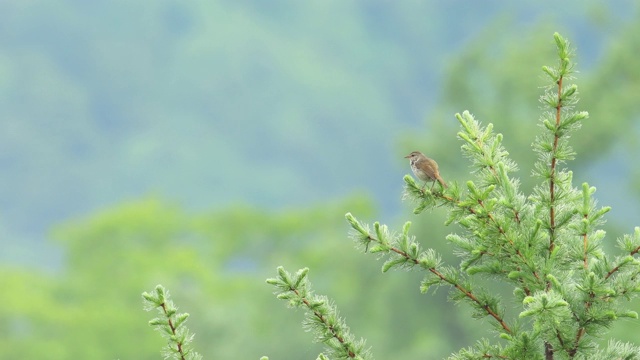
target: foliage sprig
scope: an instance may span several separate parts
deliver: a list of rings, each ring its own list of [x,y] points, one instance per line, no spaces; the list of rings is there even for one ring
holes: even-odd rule
[[[400,235],[389,233],[387,226],[374,223],[375,234],[371,232],[367,225],[361,224],[352,214],[347,213],[346,218],[354,230],[351,234],[352,238],[373,253],[387,254],[388,258],[382,267],[382,271],[386,272],[394,267],[411,269],[417,266],[427,272],[420,286],[421,292],[425,293],[433,286],[450,286],[458,291],[450,297],[455,301],[466,301],[474,308],[477,317],[491,316],[506,333],[510,333],[511,329],[504,320],[498,298],[484,291],[476,292],[464,274],[451,266],[443,266],[440,256],[432,248],[422,251],[419,243],[409,234],[410,222],[406,222]]]
[[[154,309],[158,310],[160,316],[149,321],[149,325],[159,332],[167,341],[167,345],[163,348],[162,352],[165,358],[184,360],[197,360],[202,359],[201,355],[193,350],[191,344],[194,336],[184,324],[189,316],[189,313],[178,313],[177,308],[170,299],[168,291],[161,285],[157,285],[154,291],[150,292],[145,292],[142,294],[145,310],[150,311]]]
[[[325,296],[315,295],[311,289],[307,276],[308,268],[301,269],[292,275],[282,267],[277,267],[278,277],[267,279],[267,282],[278,289],[275,293],[278,299],[287,300],[289,307],[301,308],[305,310],[305,318],[303,325],[305,329],[314,333],[316,340],[323,343],[327,347],[329,356],[338,359],[358,359],[362,360],[371,359],[370,350],[366,346],[364,339],[356,340],[343,318],[339,316],[336,306]],[[326,359],[325,354],[320,354],[318,359]]]

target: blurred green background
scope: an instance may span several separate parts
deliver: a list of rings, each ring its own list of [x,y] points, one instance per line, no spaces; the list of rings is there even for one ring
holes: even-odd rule
[[[640,15],[637,1],[540,1],[535,3],[403,1],[120,1],[0,1],[0,285],[4,306],[0,306],[0,359],[159,359],[163,341],[146,323],[154,314],[143,312],[140,294],[160,283],[168,287],[181,311],[188,312],[197,350],[209,359],[314,359],[321,348],[301,328],[302,312],[287,310],[264,282],[280,264],[291,271],[308,266],[314,289],[334,299],[356,335],[367,338],[377,359],[437,359],[474,343],[480,336],[491,337],[486,321],[471,321],[467,309],[448,303],[446,291],[421,296],[418,290],[421,273],[380,273],[380,262],[354,249],[343,214],[349,211],[367,223],[377,219],[397,228],[408,219],[420,241],[441,251],[449,264],[457,263],[443,237],[457,228],[444,228],[444,209],[414,217],[411,204],[401,203],[402,177],[410,171],[402,155],[417,149],[438,160],[444,179],[462,182],[470,178],[468,164],[460,155],[455,114],[467,109],[505,135],[505,145],[519,165],[524,192],[533,187],[531,143],[536,136],[541,87],[547,84],[539,68],[556,63],[552,33],[557,30],[577,47],[579,107],[591,115],[572,141],[579,158],[570,164],[577,185],[585,181],[598,188],[600,204],[613,206],[606,227],[609,245],[640,222],[639,144],[640,128]],[[612,336],[637,343],[638,321],[626,321],[612,328]]]

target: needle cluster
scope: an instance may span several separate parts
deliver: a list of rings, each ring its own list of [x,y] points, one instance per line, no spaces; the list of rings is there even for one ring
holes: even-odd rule
[[[187,360],[198,360],[202,359],[201,355],[194,351],[191,344],[194,336],[184,324],[189,316],[189,313],[178,313],[177,308],[169,297],[169,293],[162,285],[158,285],[153,292],[145,292],[142,294],[145,310],[149,311],[156,309],[160,315],[149,321],[149,325],[161,333],[168,342],[162,352],[166,359]]]

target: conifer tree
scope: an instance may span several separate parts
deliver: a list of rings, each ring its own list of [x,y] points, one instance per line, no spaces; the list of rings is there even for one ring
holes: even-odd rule
[[[557,33],[554,37],[559,60],[557,67],[542,67],[550,82],[540,99],[545,110],[540,118],[541,132],[532,145],[538,157],[531,171],[538,184],[528,196],[519,189],[519,179],[513,175],[517,167],[502,144],[503,134],[494,133],[492,124],[484,126],[467,111],[455,115],[462,128],[457,135],[462,142],[462,154],[471,161],[472,177],[461,185],[453,181],[446,190],[438,185],[431,190],[406,175],[404,197],[416,203],[415,214],[438,207],[446,208],[449,214],[446,225],[457,224],[462,231],[446,236],[453,252],[462,259],[458,265],[445,264],[434,249],[425,249],[409,231],[412,222],[406,222],[399,233],[377,222],[371,227],[347,212],[346,218],[352,228],[351,236],[363,251],[386,259],[382,267],[383,272],[399,267],[425,273],[420,289],[425,293],[437,287],[449,287],[451,300],[472,307],[474,318],[488,319],[493,329],[473,346],[451,355],[450,359],[640,359],[640,347],[611,340],[606,348],[600,348],[595,340],[602,337],[613,322],[621,318],[638,318],[637,313],[628,310],[628,302],[640,294],[640,228],[618,240],[619,255],[613,257],[605,252],[602,245],[606,233],[600,228],[610,207],[598,207],[594,198],[595,188],[586,183],[574,187],[572,172],[564,166],[575,156],[568,141],[589,115],[577,109],[577,86],[570,83],[574,69],[573,52],[568,42]],[[290,306],[306,309],[305,327],[315,333],[316,339],[326,345],[330,359],[372,359],[371,352],[363,340],[356,340],[330,300],[311,291],[305,268],[292,275],[280,267],[277,277],[266,281],[276,287],[277,297],[287,301]],[[504,301],[481,284],[481,278],[489,278],[511,288],[513,297]]]

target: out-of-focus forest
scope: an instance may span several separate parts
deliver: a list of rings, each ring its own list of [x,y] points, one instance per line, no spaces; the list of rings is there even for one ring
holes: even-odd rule
[[[508,3],[500,1],[465,2],[317,1],[43,1],[0,1],[0,286],[3,290],[0,323],[0,359],[158,359],[164,340],[146,324],[153,315],[142,310],[141,293],[160,283],[168,288],[181,311],[190,313],[189,328],[196,333],[195,348],[207,358],[234,359],[312,359],[321,350],[301,328],[302,314],[287,310],[264,282],[280,264],[291,270],[309,266],[314,289],[333,298],[355,334],[367,338],[377,359],[436,359],[491,335],[484,321],[471,320],[468,309],[450,304],[444,291],[431,295],[419,294],[420,273],[380,273],[380,264],[356,250],[347,237],[346,211],[395,225],[409,219],[422,243],[450,256],[443,261],[457,264],[443,237],[457,229],[444,227],[445,210],[414,216],[401,200],[403,177],[410,169],[403,156],[416,148],[437,159],[444,179],[462,182],[469,178],[467,161],[460,155],[455,112],[470,110],[481,122],[494,124],[519,167],[523,190],[531,189],[532,142],[536,135],[543,81],[541,66],[555,61],[552,33],[558,31],[577,46],[579,108],[591,114],[571,144],[578,154],[571,166],[576,184],[586,181],[597,187],[600,204],[613,206],[605,227],[612,252],[615,239],[640,224],[640,141],[640,13],[637,1]],[[613,328],[611,336],[636,343],[640,322],[628,320]]]

